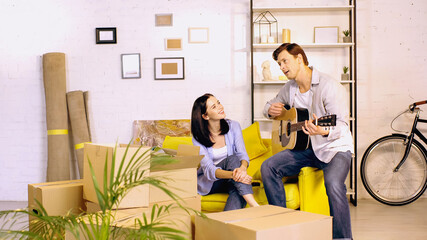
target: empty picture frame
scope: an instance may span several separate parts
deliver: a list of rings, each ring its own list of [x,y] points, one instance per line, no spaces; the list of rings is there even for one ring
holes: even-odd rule
[[[117,43],[116,28],[114,27],[110,27],[108,28],[96,28],[96,44],[115,44]]]
[[[314,27],[314,43],[338,43],[339,33],[339,27],[337,26],[322,26],[320,27]]]
[[[130,54],[121,54],[122,72],[122,79],[130,79],[141,78],[140,56],[140,54],[138,53],[132,53]]]
[[[189,43],[208,43],[209,41],[209,28],[189,28]]]
[[[173,26],[173,14],[155,14],[155,26]]]
[[[182,39],[176,39],[168,38],[166,39],[165,40],[165,50],[175,51],[182,50]]]
[[[155,58],[154,61],[154,70],[155,80],[180,80],[184,79],[184,58],[182,57],[174,57],[172,58]]]

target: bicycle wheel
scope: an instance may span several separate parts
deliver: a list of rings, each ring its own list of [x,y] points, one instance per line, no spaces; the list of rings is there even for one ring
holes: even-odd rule
[[[427,185],[427,156],[425,148],[419,142],[414,139],[411,148],[410,152],[405,162],[397,172],[393,171],[402,158],[405,151],[405,140],[406,136],[399,134],[388,135],[377,140],[368,147],[363,156],[361,163],[361,176],[363,184],[370,195],[377,200],[382,203],[396,206],[408,204],[419,198],[425,192]]]

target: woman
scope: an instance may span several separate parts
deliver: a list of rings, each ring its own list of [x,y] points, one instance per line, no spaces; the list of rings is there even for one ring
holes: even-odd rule
[[[240,126],[238,122],[226,119],[224,109],[220,102],[211,94],[205,94],[195,100],[192,111],[191,125],[191,129],[193,137],[192,141],[195,146],[200,146],[200,155],[204,155],[198,170],[198,194],[203,195],[224,192],[229,194],[224,211],[243,208],[248,204],[252,207],[259,206],[253,197],[253,193],[251,185],[252,177],[247,174],[246,170],[249,164],[249,159],[245,147]]]

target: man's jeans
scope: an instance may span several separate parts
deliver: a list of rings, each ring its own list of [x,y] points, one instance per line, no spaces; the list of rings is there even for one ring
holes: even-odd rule
[[[285,150],[278,153],[269,158],[262,164],[261,169],[262,178],[266,194],[269,204],[286,207],[286,197],[282,180],[283,177],[297,175],[302,167],[315,167],[323,170],[324,174],[326,192],[328,196],[331,216],[333,216],[333,239],[352,239],[350,214],[348,201],[346,195],[346,191],[345,180],[349,171],[351,163],[351,152],[338,152],[328,164],[321,161],[315,156],[311,148],[302,151],[292,150]]]
[[[247,203],[242,196],[248,194],[253,194],[252,186],[249,184],[245,184],[240,182],[236,182],[232,179],[219,179],[213,183],[211,190],[208,194],[219,193],[228,193],[229,195],[225,206],[224,211],[239,209],[244,208]],[[241,160],[235,155],[233,155],[228,157],[215,166],[219,167],[224,170],[231,171],[241,166]]]

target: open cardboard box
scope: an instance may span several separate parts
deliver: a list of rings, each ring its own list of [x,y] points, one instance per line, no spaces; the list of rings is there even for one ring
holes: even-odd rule
[[[195,230],[194,225],[194,218],[195,214],[191,209],[198,211],[200,211],[201,207],[201,197],[199,196],[183,199],[180,201],[181,205],[190,210],[188,212],[178,206],[175,201],[168,201],[155,203],[156,205],[161,206],[167,206],[172,204],[172,206],[169,210],[169,213],[162,215],[161,221],[165,223],[164,227],[169,227],[180,230],[188,234],[188,239],[194,239],[194,234]],[[144,223],[143,216],[144,212],[147,217],[147,219],[149,222],[154,203],[148,207],[134,208],[116,210],[112,213],[115,217],[114,222],[111,223],[112,226],[122,228],[136,228],[135,222],[139,219]],[[77,239],[69,232],[66,232],[65,237],[66,240],[73,240]],[[114,239],[124,239],[124,236],[120,236]],[[83,231],[80,230],[81,235]],[[79,236],[82,238],[84,236]]]
[[[168,189],[177,195],[181,198],[188,198],[197,196],[197,168],[203,156],[199,155],[199,146],[183,145],[179,145],[177,151],[169,149],[163,149],[165,153],[172,155],[177,162],[168,165],[164,165],[160,168],[154,169],[155,168],[150,169],[150,176],[156,177],[160,180],[164,181]],[[152,203],[171,200],[171,197],[158,188],[150,185],[149,189],[150,193],[150,198],[149,202]]]
[[[215,213],[206,214],[207,218],[196,216],[195,223],[195,227],[196,231],[195,236],[195,240],[271,240],[278,239],[319,240],[332,240],[332,217],[313,213],[299,211],[271,205],[264,205],[258,207]]]
[[[115,145],[105,145],[89,143],[84,146],[84,158],[83,181],[83,195],[86,200],[96,203],[98,203],[98,201],[95,189],[89,164],[89,159],[93,167],[94,173],[102,192],[103,190],[104,181],[110,182],[110,174],[112,166],[112,158],[115,147]],[[118,208],[141,207],[145,207],[149,205],[149,189],[148,185],[141,185],[130,190],[126,196],[122,199]],[[149,173],[150,147],[129,147],[128,151],[125,158],[125,162],[124,167],[130,161],[133,155],[137,158],[142,156],[147,163],[140,169],[146,171],[145,173],[147,177]],[[117,146],[114,167],[116,174],[126,151],[126,147]],[[104,179],[104,169],[106,158],[107,160],[107,169],[108,173],[106,179]]]
[[[199,195],[191,197],[177,200],[183,206],[200,212],[201,210],[201,197],[202,196]],[[97,212],[101,211],[101,210],[98,204],[91,202],[86,200],[85,202],[86,210],[88,214]],[[169,200],[167,201],[163,201],[150,203],[148,207],[148,208],[152,208],[156,203],[159,206],[163,206],[171,204],[173,204],[177,201],[173,200]],[[131,210],[133,209],[136,211],[141,208],[128,208],[123,210],[133,211]]]
[[[187,198],[197,196],[197,175],[196,170],[199,163],[203,156],[199,156],[199,147],[186,145],[180,145],[177,151],[164,149],[166,153],[173,155],[176,162],[169,164],[160,166],[152,167],[148,164],[145,168],[147,176],[153,176],[158,178],[166,183],[167,188],[176,194],[181,198]],[[84,176],[83,180],[84,186],[84,198],[90,202],[98,204],[96,195],[88,162],[90,160],[94,169],[95,175],[98,182],[99,186],[103,186],[104,179],[103,175],[106,156],[108,153],[107,168],[110,173],[111,167],[113,150],[115,146],[111,145],[85,144]],[[131,190],[121,201],[118,209],[124,208],[147,207],[151,203],[171,200],[171,198],[160,189],[150,185],[141,185]],[[116,151],[116,155],[115,170],[117,171],[120,162],[124,155],[126,149],[126,145],[118,145]],[[133,154],[134,155],[139,147],[130,146],[125,161],[128,162]],[[149,147],[142,147],[136,155],[139,156],[146,151],[151,151]],[[149,162],[150,153],[146,161]],[[110,181],[108,175],[106,181]]]

